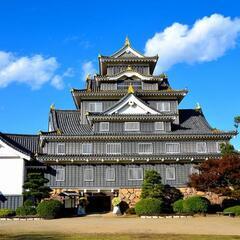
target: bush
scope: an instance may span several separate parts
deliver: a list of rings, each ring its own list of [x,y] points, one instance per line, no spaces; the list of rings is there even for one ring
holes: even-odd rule
[[[128,215],[135,215],[136,213],[135,208],[131,207],[132,208],[128,208],[125,213]]]
[[[20,206],[22,207],[18,207],[16,210],[16,215],[19,216],[23,216],[36,215],[36,211],[35,207],[31,206]]]
[[[147,199],[142,199],[138,202],[136,203],[135,208],[136,214],[140,216],[143,215],[157,215],[162,212],[163,208],[163,202],[161,200],[153,198],[145,198]]]
[[[15,211],[11,210],[12,209],[8,209],[4,208],[6,209],[0,209],[0,217],[7,217],[14,216],[15,215]]]
[[[43,200],[37,207],[37,213],[39,216],[40,217],[47,219],[53,219],[61,216],[62,210],[63,210],[63,206],[61,202],[57,200]]]
[[[209,200],[203,197],[195,196],[191,197],[189,197],[189,198],[183,201],[183,211],[186,213],[204,213],[208,211],[208,208],[210,204]]]
[[[183,202],[185,201],[182,199],[178,199],[180,200],[175,201],[173,205],[173,211],[177,213],[184,213]]]
[[[33,207],[35,205],[33,201],[34,200],[27,199],[29,200],[24,201],[23,206],[28,207]]]
[[[236,205],[238,206],[235,206],[224,209],[224,212],[233,212],[236,216],[240,216],[240,205]]]
[[[112,203],[113,207],[118,206],[120,204],[121,200],[119,197],[115,197],[112,199]]]

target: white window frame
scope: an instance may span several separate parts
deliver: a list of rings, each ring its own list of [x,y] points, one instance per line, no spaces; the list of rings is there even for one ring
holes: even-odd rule
[[[157,102],[157,110],[161,111],[162,112],[171,112],[171,103],[168,101],[159,101],[161,102]]]
[[[111,155],[109,154],[116,155],[121,154],[122,150],[121,152],[122,148],[121,150],[121,143],[106,143],[106,154],[107,154]],[[120,146],[120,152],[108,152],[109,148],[108,146],[115,145],[113,144]]]
[[[164,124],[165,126],[164,122],[156,122],[154,124],[156,132],[157,131],[164,131],[165,129],[165,128]],[[158,127],[160,124],[161,123],[161,128]]]
[[[220,145],[222,144],[226,144],[226,142],[216,142],[216,151],[217,153],[221,153],[221,150]]]
[[[99,125],[99,131],[102,132],[108,132],[109,130],[109,122],[100,122]],[[105,129],[103,128],[104,124],[106,128]]]
[[[65,169],[62,165],[61,168],[59,165],[58,168],[57,166],[55,170],[56,172],[56,176],[55,180],[58,182],[62,182],[65,181]],[[59,172],[63,172],[60,174],[62,177],[62,179],[57,178],[59,177]]]
[[[166,180],[176,180],[176,168],[174,167],[166,167],[165,172],[165,176]],[[168,175],[169,172],[167,171],[170,169],[173,170],[173,176],[171,179]]]
[[[83,178],[84,182],[93,182],[94,180],[94,169],[91,167],[87,167],[89,168],[84,168],[83,173]],[[90,169],[91,173],[91,179],[89,178],[90,179],[86,179],[86,173],[87,169],[89,171]]]
[[[138,143],[138,154],[153,154],[153,144],[152,143],[148,143],[144,142],[146,143]],[[140,145],[150,145],[151,147],[151,151],[149,152],[140,152]]]
[[[66,154],[66,147],[65,143],[57,143],[57,147],[56,152],[57,155],[62,155]],[[63,152],[59,152],[59,151],[61,148],[62,146],[64,150]]]
[[[93,144],[91,143],[82,143],[82,153],[84,155],[88,155],[92,154],[93,150]],[[90,153],[86,152],[83,151],[84,150],[84,146],[86,146],[87,145],[91,146],[90,149],[91,149]]]
[[[180,147],[180,143],[166,143],[165,146],[165,152],[171,154],[180,153],[181,151]],[[167,149],[167,145],[171,145],[170,144],[178,145],[179,147],[178,146],[179,151],[175,152],[168,152]]]
[[[197,142],[196,145],[196,152],[199,153],[207,153],[207,146],[206,142]],[[204,145],[204,151],[199,151],[199,145],[202,144]]]
[[[131,181],[138,181],[143,180],[143,168],[139,167],[132,167],[128,168],[128,180]],[[130,178],[130,171],[132,170],[136,170],[137,168],[138,172],[140,169],[141,173],[141,177],[139,178]]]
[[[102,112],[102,102],[89,102],[88,105],[88,111],[91,112]],[[97,108],[99,107],[99,109]],[[98,107],[97,106],[98,104]],[[92,110],[93,109],[95,110]]]
[[[106,181],[115,181],[116,175],[116,171],[114,167],[108,167],[106,168],[105,177]],[[112,169],[114,173],[113,176],[114,174],[113,178],[108,178],[108,174],[107,176],[108,173],[107,173],[110,169],[112,172]]]
[[[124,130],[127,131],[132,131],[137,132],[135,131],[140,131],[140,122],[126,122],[124,124]],[[136,124],[136,128],[135,129],[131,128],[129,128],[129,125],[132,123],[132,124],[135,123]]]

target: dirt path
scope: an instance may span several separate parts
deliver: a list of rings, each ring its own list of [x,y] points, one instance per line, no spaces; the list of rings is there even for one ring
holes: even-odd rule
[[[177,219],[148,219],[120,217],[98,216],[86,216],[88,217],[75,218],[71,218],[52,220],[26,221],[0,221],[0,233],[7,233],[15,234],[26,233],[57,233],[61,234],[94,233],[143,233],[147,234],[152,233],[159,234],[163,233],[182,234],[193,234],[236,235],[240,235],[240,218],[220,217],[213,216],[207,217],[197,217]]]

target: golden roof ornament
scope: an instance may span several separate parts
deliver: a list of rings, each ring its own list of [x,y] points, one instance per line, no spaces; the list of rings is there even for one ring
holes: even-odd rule
[[[50,105],[50,110],[55,110],[55,105],[53,104]]]
[[[132,68],[129,64],[126,70],[128,71],[132,71]]]
[[[131,83],[130,84],[128,88],[128,92],[129,94],[133,94],[134,93],[134,89]]]
[[[128,35],[125,40],[125,44],[123,45],[127,46],[130,46],[130,41],[128,37]]]
[[[197,111],[201,111],[201,107],[199,103],[197,103],[195,109]]]
[[[61,129],[58,128],[56,131],[57,135],[61,135],[62,133]]]
[[[86,80],[90,80],[91,79],[91,75],[89,74],[87,74],[86,79]]]

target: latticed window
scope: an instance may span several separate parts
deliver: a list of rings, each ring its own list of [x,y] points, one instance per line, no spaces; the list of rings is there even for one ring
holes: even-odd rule
[[[58,166],[56,169],[56,181],[65,181],[65,168],[62,166]]]
[[[170,112],[171,108],[170,110],[170,102],[164,101],[160,101],[162,102],[158,102],[157,105],[157,109],[162,112]]]
[[[91,112],[102,112],[102,103],[100,102],[91,102],[89,103],[88,104],[88,111]]]
[[[64,154],[65,154],[65,144],[64,143],[61,143],[57,144],[57,154],[61,155]]]
[[[143,180],[143,168],[129,168],[128,171],[128,180]]]
[[[100,122],[99,129],[101,132],[105,132],[109,131],[109,122]]]
[[[176,178],[176,172],[175,167],[167,167],[166,170],[166,180],[175,180]]]
[[[207,147],[205,142],[200,142],[196,143],[196,145],[197,153],[206,153],[207,151]]]
[[[164,122],[155,122],[155,130],[158,131],[164,130]]]
[[[107,143],[106,146],[106,153],[109,154],[121,154],[121,143]]]
[[[92,154],[92,143],[82,143],[82,154]]]
[[[115,181],[115,168],[111,167],[107,167],[109,168],[106,168],[106,181]]]
[[[153,152],[153,147],[152,143],[138,143],[138,153],[141,154],[152,154]]]
[[[84,175],[83,173],[84,177],[84,181],[93,181],[94,179],[94,175],[93,168],[88,168],[84,169]]]
[[[221,153],[221,146],[227,144],[224,142],[217,142],[216,145],[216,151],[219,153]]]
[[[179,153],[180,151],[180,144],[178,143],[166,143],[166,153]]]
[[[124,127],[126,132],[127,131],[139,131],[140,129],[140,123],[138,122],[125,122]]]

